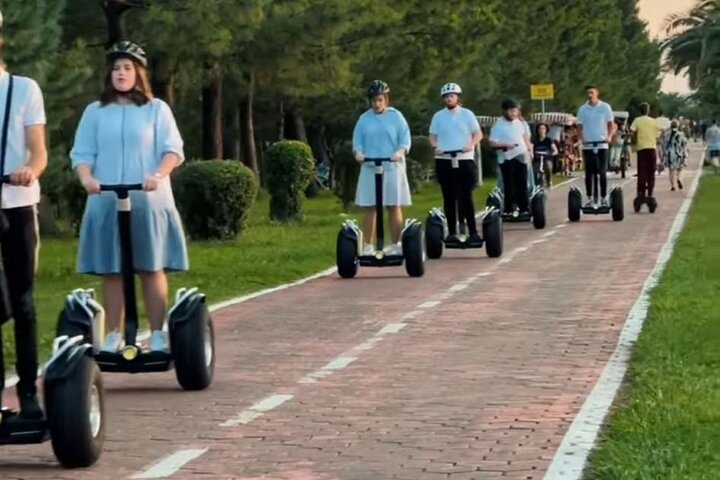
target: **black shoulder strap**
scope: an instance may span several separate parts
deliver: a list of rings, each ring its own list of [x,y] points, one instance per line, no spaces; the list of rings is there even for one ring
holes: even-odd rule
[[[2,132],[2,136],[0,142],[0,175],[5,175],[5,166],[7,150],[7,141],[9,126],[10,114],[13,90],[14,76],[9,73],[9,80],[4,117]],[[0,181],[0,200],[2,193],[2,184],[4,183]]]

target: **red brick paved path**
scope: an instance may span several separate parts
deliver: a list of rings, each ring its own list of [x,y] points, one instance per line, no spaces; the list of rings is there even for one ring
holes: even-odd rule
[[[633,213],[634,179],[625,185],[626,220],[616,224],[608,216],[586,217],[579,223],[555,228],[566,223],[567,185],[551,193],[548,229],[535,232],[530,224],[506,225],[504,259],[489,259],[479,251],[449,252],[441,260],[429,261],[423,279],[408,279],[403,269],[362,269],[357,280],[341,280],[335,275],[216,312],[219,363],[215,383],[207,392],[193,393],[179,392],[173,373],[136,376],[104,374],[110,415],[106,448],[97,466],[85,471],[63,471],[57,467],[49,445],[0,448],[0,479],[54,479],[127,478],[180,449],[209,448],[207,452],[174,474],[171,478],[326,480],[423,479],[541,479],[565,432],[605,365],[626,317],[665,240],[686,192],[669,192],[666,173],[657,179],[659,208],[655,215]],[[289,401],[248,424],[222,428],[220,424],[272,394],[294,395]],[[312,383],[297,382],[340,355],[358,357],[352,364]],[[373,337],[382,326],[395,322],[408,323],[399,333],[385,335],[368,351],[350,350]],[[400,318],[429,299],[442,301],[408,320]],[[447,296],[448,288],[484,271],[463,290]]]

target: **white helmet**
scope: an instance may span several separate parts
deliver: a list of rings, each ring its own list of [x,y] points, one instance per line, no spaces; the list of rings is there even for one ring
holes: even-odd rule
[[[461,94],[462,90],[459,85],[458,85],[454,83],[446,83],[441,89],[441,96],[445,96],[445,95],[454,93],[455,94]]]

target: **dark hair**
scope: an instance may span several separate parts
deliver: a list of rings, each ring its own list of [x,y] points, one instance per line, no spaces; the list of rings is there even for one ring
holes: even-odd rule
[[[589,84],[585,86],[585,89],[586,91],[591,89],[600,90],[593,84]]]
[[[539,136],[539,130],[541,126],[544,126],[546,129],[546,134],[548,134],[550,130],[550,129],[549,125],[543,122],[536,124],[535,132],[536,136]]]
[[[153,98],[152,89],[147,69],[134,59],[129,58],[135,67],[136,79],[136,83],[132,90],[126,93],[118,92],[112,84],[112,73],[117,60],[109,63],[105,77],[103,90],[100,96],[100,101],[102,106],[112,103],[117,102],[119,98],[124,97],[137,106],[141,106],[150,102]]]
[[[649,104],[644,102],[640,104],[640,111],[642,115],[648,115],[650,111],[650,106]],[[662,112],[659,113],[662,114]]]

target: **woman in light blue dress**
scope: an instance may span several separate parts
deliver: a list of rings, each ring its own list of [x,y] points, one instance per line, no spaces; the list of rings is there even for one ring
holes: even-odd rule
[[[168,290],[166,271],[182,271],[188,269],[187,249],[181,220],[174,201],[169,175],[184,160],[183,143],[170,107],[161,100],[153,98],[146,68],[147,60],[144,51],[133,43],[125,41],[114,46],[108,53],[109,70],[106,75],[104,90],[99,100],[86,107],[79,124],[71,153],[72,165],[89,196],[81,223],[78,262],[78,272],[102,276],[108,334],[101,350],[115,352],[121,348],[123,339],[118,327],[123,316],[124,302],[115,193],[100,191],[100,184],[143,184],[143,191],[131,192],[132,211],[131,216],[132,240],[135,270],[140,275],[144,300],[151,327],[150,350],[155,351],[168,351],[168,341],[162,329],[166,314]]]
[[[383,188],[383,203],[387,210],[390,221],[391,244],[386,247],[385,252],[392,255],[403,254],[400,237],[403,226],[402,206],[411,205],[411,195],[406,170],[405,156],[409,151],[411,144],[411,137],[408,124],[403,115],[396,109],[389,106],[389,86],[384,82],[377,80],[368,88],[368,96],[372,106],[360,116],[355,126],[353,134],[353,152],[358,162],[363,163],[364,158],[388,158],[392,161],[384,163]],[[373,245],[376,229],[374,165],[368,162],[362,165],[357,186],[355,203],[365,211],[363,228],[364,238],[363,255],[371,255],[376,252]]]

